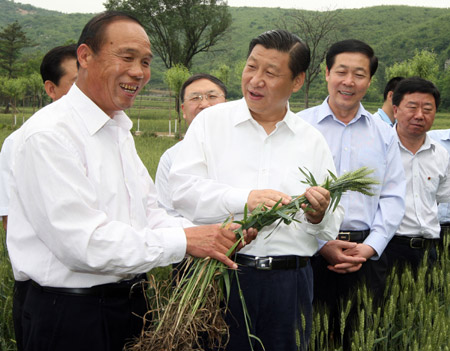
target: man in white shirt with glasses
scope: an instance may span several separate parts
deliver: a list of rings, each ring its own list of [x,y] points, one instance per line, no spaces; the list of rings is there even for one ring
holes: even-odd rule
[[[214,76],[203,73],[193,75],[184,82],[180,92],[180,96],[182,103],[183,116],[188,126],[192,123],[197,114],[206,108],[226,101],[227,95],[227,89],[223,82]],[[174,210],[171,201],[168,191],[168,177],[173,161],[183,144],[181,141],[165,151],[161,157],[158,166],[155,178],[155,184],[158,194],[158,202],[160,207],[165,209],[170,214],[174,216],[180,216],[178,212]]]

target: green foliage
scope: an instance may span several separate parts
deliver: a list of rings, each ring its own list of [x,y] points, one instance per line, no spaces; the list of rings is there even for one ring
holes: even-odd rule
[[[447,109],[447,111],[450,107],[450,69],[446,69],[443,73],[437,83],[438,88],[439,87],[441,95],[441,100],[440,109]]]
[[[42,97],[45,92],[45,90],[43,84],[41,75],[38,73],[33,73],[31,74],[25,78],[25,82],[27,90],[27,94],[28,93],[32,96],[32,100],[33,114],[35,111],[35,107],[36,107],[40,106],[42,101]]]
[[[199,53],[209,51],[224,35],[231,23],[231,16],[225,1],[219,0],[109,0],[105,5],[107,9],[125,11],[140,19],[144,25],[150,37],[153,49],[162,59],[166,67],[170,68],[176,64],[182,64],[187,67],[191,67],[193,57]]]
[[[340,301],[341,309],[341,336],[332,338],[328,333],[327,309],[323,306],[315,306],[310,347],[311,351],[322,350],[343,350],[342,343],[345,328],[351,328],[351,350],[384,351],[411,350],[449,350],[450,330],[450,270],[449,247],[447,242],[439,254],[437,263],[430,269],[425,259],[416,276],[409,267],[400,275],[395,267],[388,277],[384,297],[380,303],[374,303],[372,296],[364,286],[355,287],[354,294],[351,298]],[[358,314],[356,323],[352,326],[345,323],[352,305],[357,307]]]
[[[411,58],[402,62],[398,62],[391,66],[386,68],[386,80],[396,77],[401,76],[406,78],[408,77],[417,76],[431,81],[436,82],[439,72],[439,67],[437,61],[437,55],[432,51],[423,50],[419,51],[416,48],[415,55]]]
[[[322,72],[321,65],[325,58],[329,48],[338,38],[338,33],[342,26],[343,20],[339,11],[327,11],[323,12],[317,11],[310,12],[286,10],[280,18],[280,26],[285,29],[290,31],[296,34],[306,42],[311,51],[311,61],[307,70],[303,89],[305,97],[305,108],[309,107],[309,92],[311,84],[318,76]]]
[[[437,80],[439,89],[444,73],[444,63],[450,56],[450,44],[448,40],[450,29],[450,9],[401,6],[377,6],[368,8],[328,11],[339,18],[339,26],[332,35],[337,40],[352,38],[360,39],[370,44],[374,48],[379,61],[379,68],[368,95],[363,101],[382,102],[382,92],[387,81],[384,75],[385,69],[399,62],[409,60],[417,48],[435,53],[439,70]],[[250,40],[265,31],[279,27],[280,18],[290,13],[294,16],[298,12],[309,18],[313,17],[314,11],[288,10],[277,8],[227,7],[226,11],[231,17],[231,24],[221,37],[210,50],[196,53],[192,58],[190,69],[192,73],[217,71],[221,65],[227,65],[232,73],[227,86],[230,98],[241,98],[240,84],[241,62],[245,61]],[[21,65],[21,74],[26,75],[37,71],[42,56],[54,46],[77,41],[82,28],[92,16],[91,14],[65,14],[5,0],[0,0],[0,26],[4,27],[17,20],[30,40],[35,43],[33,47],[23,49],[23,54],[18,61]],[[152,63],[152,79],[149,85],[153,88],[165,89],[164,73],[167,68],[163,59],[156,49],[157,42],[150,36],[155,57]],[[309,87],[309,102],[311,106],[321,102],[327,94],[323,68]],[[175,51],[187,48],[185,37],[188,32],[171,30],[171,33],[180,43]],[[303,104],[306,85],[300,91],[292,96],[292,102]],[[150,7],[142,5],[142,13],[150,13]],[[157,29],[149,21],[152,17],[143,20],[148,26]],[[192,21],[193,10],[184,17]],[[127,1],[111,0],[116,4]],[[160,3],[156,0],[151,0],[152,4]],[[443,107],[448,108],[448,104],[444,102]],[[196,21],[195,27],[200,27]]]
[[[180,98],[180,93],[183,83],[189,78],[190,74],[189,70],[181,64],[176,64],[171,68],[166,71],[165,76],[165,81],[168,85],[170,89],[174,94],[176,105],[176,111],[178,115],[178,122],[181,123],[180,108],[181,99]]]
[[[22,26],[16,21],[2,29],[0,33],[0,66],[7,74],[8,78],[14,77],[17,70],[16,63],[18,59],[23,48],[30,45],[30,42],[25,33],[22,29]]]
[[[6,248],[6,236],[2,226],[1,225],[0,234],[0,322],[0,349],[5,351],[14,350],[16,349],[12,317],[12,306],[13,286],[14,280],[8,255]]]
[[[213,70],[211,74],[215,76],[223,82],[225,86],[228,86],[230,82],[231,78],[231,74],[232,74],[230,66],[229,66],[225,64],[221,64],[218,69],[214,70]]]

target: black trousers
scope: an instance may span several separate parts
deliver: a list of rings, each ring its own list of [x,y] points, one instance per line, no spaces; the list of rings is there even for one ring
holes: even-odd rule
[[[340,274],[331,271],[326,267],[330,264],[321,256],[315,256],[311,259],[314,275],[314,303],[318,305],[324,305],[329,311],[329,330],[334,332],[335,338],[340,338],[341,322],[341,301],[344,301],[344,307],[348,298],[354,298],[354,294],[357,290],[358,286],[365,284],[367,288],[371,293],[374,298],[375,303],[381,300],[383,296],[385,287],[388,270],[388,261],[384,252],[378,260],[367,260],[358,271],[352,273]],[[344,339],[344,350],[350,350],[349,340],[353,330],[353,325],[359,310],[354,303],[346,320]]]
[[[265,351],[291,351],[306,350],[310,338],[312,322],[312,311],[313,285],[312,270],[309,262],[305,268],[281,270],[260,270],[240,265],[239,272],[239,279],[251,321],[251,333],[261,339],[264,345]],[[225,317],[230,329],[230,340],[226,351],[249,351],[250,349],[241,303],[237,288],[236,279],[233,279],[229,301],[229,311]],[[255,350],[262,350],[260,343],[251,340]],[[304,318],[304,323],[302,323],[302,314]]]
[[[408,263],[415,273],[422,262],[424,256],[428,249],[428,264],[431,265],[435,263],[437,259],[437,255],[434,240],[428,240],[426,245],[422,248],[412,248],[408,245],[405,245],[402,241],[397,241],[394,236],[390,241],[385,250],[385,252],[388,258],[390,267],[397,265],[400,273]]]
[[[17,351],[24,351],[23,340],[22,312],[24,304],[31,281],[27,280],[28,281],[15,281],[14,285],[13,294],[13,321],[16,340]]]
[[[121,351],[127,341],[131,341],[135,337],[139,335],[143,326],[142,316],[147,312],[146,301],[142,290],[129,296],[100,297],[92,296],[70,295],[46,292],[31,283],[25,300],[22,319],[24,350],[29,351]]]

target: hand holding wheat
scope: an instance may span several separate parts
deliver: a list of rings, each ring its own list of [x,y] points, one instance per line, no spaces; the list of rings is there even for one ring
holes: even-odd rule
[[[152,283],[155,289],[154,309],[148,312],[151,319],[150,326],[143,331],[139,340],[128,350],[203,350],[203,346],[199,340],[199,334],[206,335],[210,345],[215,345],[218,349],[226,343],[227,327],[222,317],[224,310],[223,302],[229,291],[230,281],[229,272],[224,264],[214,259],[209,258],[195,258],[191,257],[188,261],[176,286],[165,290],[159,288],[153,279]],[[304,208],[307,212],[310,202],[304,194],[299,196],[292,196],[292,201],[283,204],[281,198],[270,208],[261,203],[252,211],[248,212],[248,205],[244,206],[244,215],[242,220],[233,222],[240,224],[240,228],[235,230],[237,241],[227,254],[228,257],[241,245],[245,242],[244,231],[253,228],[259,230],[276,222],[288,224],[300,221],[294,217]],[[373,171],[364,167],[355,171],[346,173],[340,177],[336,177],[332,172],[320,186],[329,191],[330,201],[329,207],[333,212],[338,205],[342,195],[347,191],[357,191],[371,197],[371,187],[379,183],[376,179],[368,177]],[[301,173],[305,176],[304,183],[312,187],[319,186],[312,174],[300,168]],[[231,217],[223,224],[227,227],[232,221]],[[245,311],[245,301],[243,301],[244,315]]]

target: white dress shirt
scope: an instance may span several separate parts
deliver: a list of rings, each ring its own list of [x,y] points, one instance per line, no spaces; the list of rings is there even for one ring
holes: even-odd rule
[[[15,131],[8,136],[4,141],[1,149],[0,158],[0,216],[7,216],[8,214],[9,203],[10,195],[10,190],[12,155],[12,150],[14,139],[18,131]]]
[[[445,148],[450,156],[450,129],[443,130],[432,130],[427,133],[430,137],[436,141]],[[440,223],[446,223],[446,224],[450,223],[450,203],[444,202],[446,203],[439,203],[438,208],[438,217]]]
[[[244,99],[212,106],[200,112],[189,128],[170,172],[169,181],[173,206],[182,215],[196,223],[213,223],[223,221],[232,213],[235,219],[241,219],[250,191],[256,189],[274,189],[290,195],[302,195],[307,186],[300,181],[305,179],[297,167],[309,169],[319,182],[323,182],[328,170],[335,171],[331,153],[324,139],[318,131],[297,117],[289,109],[282,121],[278,122],[274,131],[269,136],[262,126],[253,119]],[[288,255],[311,256],[317,251],[316,236],[326,240],[335,238],[343,216],[340,206],[335,213],[327,213],[320,224],[308,224],[303,214],[298,217],[303,223],[282,224],[275,229],[273,225],[262,230],[253,242],[239,252],[256,256]]]
[[[449,156],[445,148],[440,145],[428,136],[426,136],[425,142],[418,151],[414,154],[404,147],[399,140],[402,161],[405,171],[407,181],[406,196],[405,200],[406,204],[406,210],[402,221],[397,231],[396,235],[404,235],[412,237],[420,236],[429,239],[438,239],[440,235],[440,227],[437,215],[437,202],[450,202],[450,163]]]
[[[355,192],[349,192],[342,197],[341,203],[345,211],[345,216],[341,228],[343,230],[352,231],[370,230],[369,236],[364,240],[364,244],[370,245],[376,252],[372,259],[378,259],[397,229],[402,219],[405,209],[404,197],[406,184],[396,134],[390,126],[378,118],[374,118],[364,108],[361,104],[354,118],[347,125],[336,118],[329,106],[327,97],[321,105],[300,112],[297,114],[318,129],[325,137],[332,152],[338,175],[365,166],[375,171],[371,176],[379,180],[380,184],[372,187],[374,196],[368,196]]]
[[[19,280],[31,279],[43,286],[66,287],[89,287],[95,285],[120,281],[149,270],[154,267],[167,265],[182,260],[186,251],[186,238],[182,226],[192,225],[189,221],[168,216],[164,210],[158,208],[154,185],[145,167],[137,154],[131,133],[132,121],[122,112],[117,112],[113,118],[109,117],[74,85],[66,96],[40,110],[23,126],[14,143],[13,169],[7,243],[15,278]]]
[[[171,198],[170,198],[168,182],[169,174],[171,168],[174,160],[178,152],[182,146],[183,140],[182,140],[177,143],[165,151],[161,157],[158,165],[155,177],[155,185],[158,195],[158,203],[160,207],[165,209],[167,213],[173,216],[181,216],[178,212],[173,209]]]

